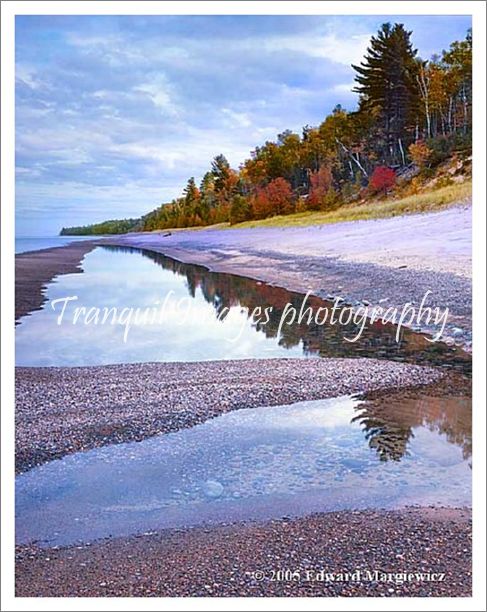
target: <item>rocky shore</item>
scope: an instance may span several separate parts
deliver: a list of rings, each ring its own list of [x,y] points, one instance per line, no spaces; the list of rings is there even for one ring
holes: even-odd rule
[[[321,514],[303,518],[202,528],[147,533],[136,537],[100,541],[90,545],[53,549],[24,546],[16,550],[16,596],[21,597],[170,597],[291,596],[296,597],[353,596],[406,597],[469,597],[472,591],[471,556],[471,512],[467,509],[420,508],[397,511],[352,511]]]
[[[82,242],[74,242],[68,245],[18,254],[15,257],[15,321],[18,322],[20,318],[35,310],[40,309],[45,301],[43,291],[46,285],[57,275],[77,273],[83,272],[80,266],[83,257],[98,244],[94,241],[84,241]]]
[[[370,359],[274,359],[270,360],[246,360],[186,363],[156,363],[64,368],[16,368],[16,468],[19,472],[70,453],[119,442],[133,441],[191,426],[231,410],[281,404],[382,390],[395,390],[439,381],[443,375],[438,369]]]

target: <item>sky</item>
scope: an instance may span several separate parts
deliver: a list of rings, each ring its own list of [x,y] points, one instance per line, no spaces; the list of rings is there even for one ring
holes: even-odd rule
[[[412,39],[419,55],[425,59],[449,46],[453,40],[463,39],[472,22],[468,16],[16,16],[16,234],[20,236],[56,235],[61,227],[91,223],[113,218],[138,217],[179,195],[191,175],[199,181],[216,155],[223,153],[235,168],[248,156],[251,150],[288,128],[299,133],[304,125],[318,125],[338,103],[352,111],[358,100],[352,91],[354,74],[351,64],[360,62],[371,36],[386,21],[403,23],[413,32]]]

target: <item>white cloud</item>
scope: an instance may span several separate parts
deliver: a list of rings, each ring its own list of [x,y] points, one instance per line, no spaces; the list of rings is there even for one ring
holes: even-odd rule
[[[348,94],[353,93],[352,90],[357,84],[353,81],[348,83],[341,83],[334,86],[333,85],[332,91],[341,94]]]
[[[150,160],[154,162],[160,163],[170,170],[176,168],[177,164],[185,159],[185,154],[181,151],[176,151],[166,144],[161,141],[159,145],[142,142],[130,142],[132,143],[113,144],[108,147],[108,151],[121,154],[128,157],[136,157],[142,159]]]
[[[36,90],[44,86],[45,86],[45,82],[40,78],[38,72],[33,68],[24,64],[16,64],[15,69],[15,76],[16,82],[19,82],[31,88],[31,89]]]
[[[278,37],[271,38],[263,42],[264,48],[271,51],[279,51],[286,50],[304,54],[313,57],[327,59],[334,62],[348,66],[353,63],[358,63],[360,62],[369,43],[371,34],[358,34],[339,38],[336,33],[320,34],[315,34],[310,35]]]
[[[233,124],[239,127],[249,127],[253,124],[248,114],[243,112],[236,112],[231,109],[227,108],[222,108],[221,111],[223,114],[230,118]]]
[[[173,102],[174,90],[163,76],[159,76],[151,82],[144,83],[135,87],[132,91],[137,92],[141,92],[149,97],[154,105],[160,110],[167,114],[174,115],[178,115],[178,106]]]

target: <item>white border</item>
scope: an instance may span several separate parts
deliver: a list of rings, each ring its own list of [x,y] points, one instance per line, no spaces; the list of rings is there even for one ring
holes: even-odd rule
[[[1,374],[2,424],[2,610],[162,610],[245,610],[255,606],[270,610],[320,610],[325,602],[320,598],[206,598],[150,599],[106,598],[14,598],[14,418],[14,191],[15,187],[14,78],[14,15],[27,14],[147,14],[287,14],[360,15],[387,14],[472,15],[474,50],[474,186],[473,190],[474,210],[474,293],[473,298],[474,320],[474,493],[474,598],[420,598],[330,598],[327,605],[337,610],[407,610],[414,608],[425,610],[485,610],[485,542],[486,420],[485,367],[486,221],[485,156],[486,66],[485,28],[486,8],[484,1],[415,1],[397,0],[365,2],[361,1],[210,1],[125,1],[115,2],[93,1],[47,2],[29,1],[5,1],[1,3],[2,101],[1,184],[2,208],[1,238],[2,242],[2,370]]]

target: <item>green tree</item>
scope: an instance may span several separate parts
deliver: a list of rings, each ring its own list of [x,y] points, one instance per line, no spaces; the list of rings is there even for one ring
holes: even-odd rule
[[[416,121],[419,95],[416,77],[417,64],[415,60],[417,52],[412,46],[410,39],[411,33],[404,28],[403,24],[394,24],[384,23],[376,36],[373,36],[363,62],[358,66],[352,66],[357,73],[355,79],[358,84],[354,90],[360,94],[360,111],[373,114],[383,140],[380,153],[388,163],[405,163],[405,148],[404,141],[411,138]]]
[[[229,217],[230,224],[234,224],[242,222],[248,220],[250,217],[250,205],[248,199],[242,195],[236,194],[233,198],[230,208]]]

